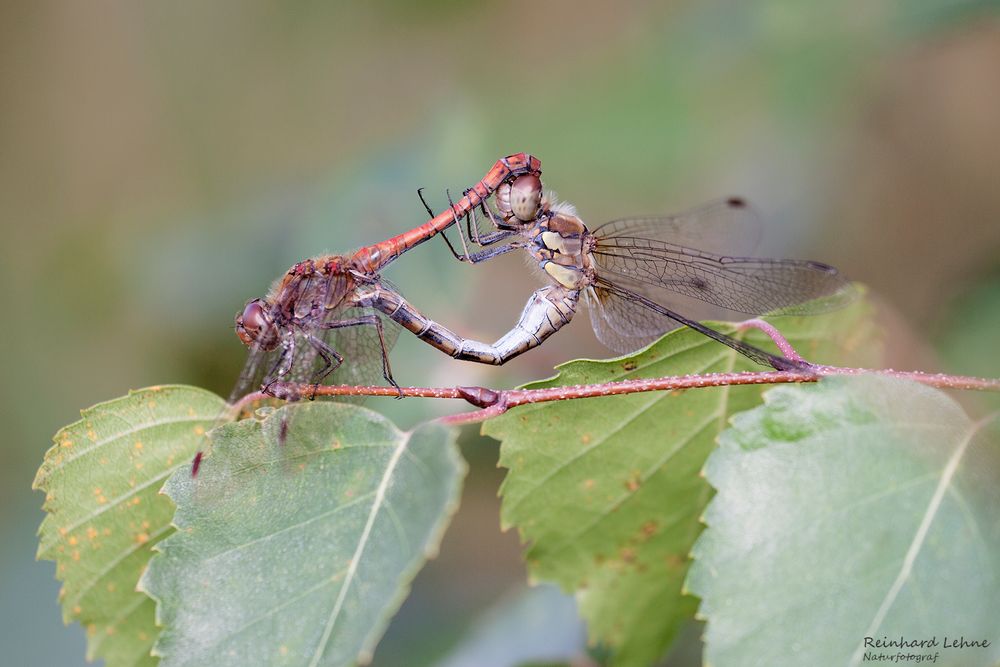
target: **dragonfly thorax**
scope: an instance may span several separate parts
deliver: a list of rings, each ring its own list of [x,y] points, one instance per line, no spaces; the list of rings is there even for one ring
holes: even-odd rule
[[[585,247],[588,234],[586,226],[577,216],[567,212],[553,211],[543,216],[531,231],[530,236],[532,241],[531,252],[547,275],[558,284],[568,289],[579,290],[589,284],[591,273],[589,257]]]

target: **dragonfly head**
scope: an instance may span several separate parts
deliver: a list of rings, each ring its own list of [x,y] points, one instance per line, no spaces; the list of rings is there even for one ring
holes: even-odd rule
[[[498,209],[506,221],[510,221],[514,217],[518,223],[529,223],[534,222],[540,209],[543,189],[541,179],[533,174],[525,174],[515,178],[512,182],[501,185],[497,192]]]
[[[247,347],[257,344],[267,350],[273,349],[277,346],[279,338],[276,327],[268,314],[264,302],[260,299],[253,299],[247,303],[242,312],[237,314],[235,321],[236,334]]]

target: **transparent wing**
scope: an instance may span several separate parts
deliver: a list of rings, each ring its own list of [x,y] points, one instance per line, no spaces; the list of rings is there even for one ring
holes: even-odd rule
[[[629,288],[657,302],[674,305],[696,318],[732,318],[735,314],[758,315],[769,313],[794,314],[813,314],[841,307],[856,297],[855,291],[845,277],[832,266],[811,260],[767,259],[719,255],[652,238],[619,235],[611,238],[597,238],[592,254],[599,276],[611,283],[628,283]]]
[[[264,376],[270,368],[276,364],[278,351],[265,351],[260,345],[255,344],[250,347],[246,361],[239,377],[231,391],[228,400],[231,405],[243,397],[255,391],[259,390]]]
[[[283,361],[289,371],[278,378],[281,382],[303,384],[385,384],[383,369],[383,349],[386,355],[398,337],[398,326],[371,309],[352,305],[354,282],[346,275],[323,276],[311,274],[292,281],[273,297],[269,315],[271,321],[278,322],[283,338],[289,345],[266,351],[256,344],[250,350],[244,370],[230,397],[230,403],[260,388],[263,383],[273,379]]]
[[[768,352],[710,328],[620,285],[606,283],[598,278],[597,283],[588,289],[587,297],[591,304],[591,320],[598,337],[604,344],[621,353],[631,352],[652,342],[664,333],[680,326],[687,326],[762,365],[783,370],[802,368],[803,364]]]
[[[754,252],[759,242],[762,228],[760,216],[754,208],[741,198],[731,197],[726,199],[716,200],[679,213],[665,216],[656,216],[624,218],[609,222],[593,230],[593,235],[598,238],[639,237],[664,241],[699,248],[709,252],[746,254]]]
[[[337,385],[384,385],[388,384],[384,374],[383,347],[387,356],[398,338],[399,327],[386,317],[370,308],[357,306],[339,310],[331,321],[344,322],[379,321],[382,332],[381,339],[376,325],[369,323],[327,330],[324,342],[343,357],[343,363],[323,381],[324,384]],[[362,402],[364,397],[342,397],[337,400],[351,402]]]
[[[680,326],[680,322],[618,298],[610,291],[601,287],[588,287],[584,294],[590,317],[592,327],[598,340],[609,349],[621,354],[626,354],[637,350],[656,340],[665,333]]]
[[[318,351],[309,339],[326,313],[324,306],[330,301],[330,293],[335,285],[334,281],[314,273],[295,277],[287,282],[280,291],[271,296],[267,315],[269,320],[277,324],[283,342],[291,345],[279,345],[272,349],[266,349],[257,342],[250,346],[246,364],[230,396],[230,404],[251,393],[260,390],[263,383],[273,378],[281,364],[290,364],[288,372],[280,377],[284,382],[305,382],[320,368]]]

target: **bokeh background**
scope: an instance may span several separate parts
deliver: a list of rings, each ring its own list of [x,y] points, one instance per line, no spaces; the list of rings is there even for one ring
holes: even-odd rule
[[[951,0],[584,2],[456,2],[281,3],[243,2],[4,2],[0,6],[0,179],[4,441],[0,455],[0,629],[6,665],[70,665],[83,663],[82,629],[62,627],[53,564],[33,562],[42,498],[29,487],[53,433],[87,406],[149,384],[191,383],[226,394],[245,356],[231,329],[233,314],[295,261],[325,251],[343,251],[387,237],[426,219],[414,189],[424,185],[434,206],[476,181],[497,157],[525,149],[542,158],[546,182],[594,224],[628,214],[675,211],[724,194],[748,195],[766,215],[764,252],[828,260],[871,287],[880,304],[894,365],[1000,375],[1000,13],[995,3]],[[425,665],[448,652],[481,611],[526,583],[515,535],[498,532],[496,445],[468,429],[462,442],[472,467],[461,511],[376,655],[377,665]],[[470,336],[493,341],[512,324],[535,283],[520,258],[506,257],[478,267],[461,266],[436,239],[395,263],[387,273],[426,313]],[[402,383],[507,386],[549,375],[553,365],[580,355],[604,355],[584,317],[548,344],[499,370],[460,364],[403,335],[393,355],[396,376]],[[404,427],[461,405],[372,400]]]

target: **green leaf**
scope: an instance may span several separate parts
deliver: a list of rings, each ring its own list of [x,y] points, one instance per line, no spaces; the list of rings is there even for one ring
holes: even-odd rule
[[[708,528],[696,544],[688,585],[702,600],[699,614],[707,619],[705,662],[714,665],[858,665],[864,657],[864,637],[915,640],[937,638],[936,649],[905,648],[903,653],[940,653],[943,664],[994,665],[1000,658],[1000,432],[996,422],[972,422],[955,402],[935,389],[883,377],[829,378],[814,386],[784,386],[767,392],[764,406],[735,417],[706,466],[707,479],[717,492],[706,513]],[[991,641],[990,648],[947,649],[942,640],[960,638]],[[869,648],[874,653],[896,654],[899,648]]]
[[[56,561],[57,578],[63,582],[60,598],[65,622],[78,621],[86,628],[88,638],[87,659],[104,658],[108,666],[156,664],[149,652],[158,633],[154,620],[154,602],[134,589],[152,553],[152,546],[172,531],[173,504],[157,492],[172,470],[188,467],[192,456],[226,403],[210,392],[191,387],[168,386],[143,389],[83,411],[81,420],[58,431],[33,484],[46,493],[44,508],[48,513],[40,527],[38,557]]]
[[[500,464],[510,469],[501,489],[503,527],[515,526],[529,546],[525,555],[533,577],[557,582],[566,589],[578,589],[581,614],[587,619],[592,639],[613,645],[617,665],[648,665],[662,655],[685,620],[694,615],[695,599],[681,595],[689,551],[701,528],[698,518],[711,494],[699,472],[730,415],[757,405],[762,389],[758,385],[650,393],[523,406],[485,424],[482,432],[502,441]],[[689,329],[679,329],[636,355],[612,361],[574,361],[560,367],[558,377],[531,387],[554,386],[716,371],[761,369],[730,349]],[[849,307],[823,316],[770,318],[803,355],[816,362],[873,364],[878,353],[867,303],[860,300]],[[753,330],[745,339],[759,346],[775,349],[762,333]],[[733,325],[716,325],[721,331],[733,332]]]
[[[157,600],[157,619],[165,628],[154,650],[166,665],[243,665],[247,664],[346,665],[369,660],[376,644],[407,593],[410,582],[427,558],[434,554],[459,497],[465,466],[456,448],[454,431],[430,423],[405,434],[375,412],[344,404],[316,403],[290,406],[274,411],[262,420],[250,419],[222,426],[211,433],[212,448],[196,479],[182,472],[171,477],[164,490],[178,506],[174,521],[179,531],[159,545],[140,587]],[[281,444],[280,432],[287,427],[287,439]]]

